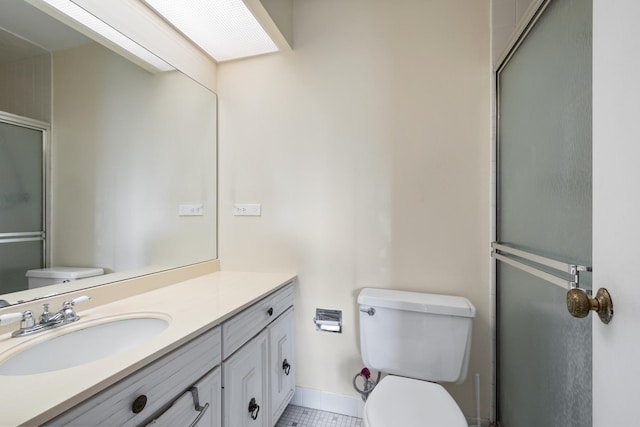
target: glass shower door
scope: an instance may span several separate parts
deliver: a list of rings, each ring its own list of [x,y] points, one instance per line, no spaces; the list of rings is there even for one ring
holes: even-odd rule
[[[44,131],[13,120],[4,120],[4,114],[0,119],[0,294],[8,293],[27,289],[26,270],[43,267],[44,257]]]
[[[570,264],[591,265],[591,0],[552,0],[544,4],[522,41],[498,71],[499,112],[497,233],[499,243]],[[532,275],[499,260],[496,264],[497,279],[498,419],[502,427],[562,427],[591,425],[591,317],[577,319],[570,316],[565,305],[567,289]],[[581,277],[582,284],[590,287],[588,274]]]

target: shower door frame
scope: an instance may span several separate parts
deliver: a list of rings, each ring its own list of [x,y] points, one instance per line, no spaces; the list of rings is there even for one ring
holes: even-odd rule
[[[636,49],[640,34],[640,3],[635,0],[593,0],[593,213],[593,264],[598,266],[592,276],[594,286],[606,286],[612,294],[616,316],[608,326],[592,319],[593,375],[593,427],[608,427],[612,425],[624,425],[638,419],[636,391],[640,378],[640,371],[628,367],[637,367],[637,361],[640,356],[640,342],[637,338],[638,315],[640,308],[637,279],[630,275],[629,267],[637,264],[640,223],[633,219],[620,217],[620,212],[629,213],[640,211],[640,196],[632,185],[640,181],[640,170],[637,166],[638,150],[637,142],[640,137],[640,129],[637,125],[637,116],[629,116],[628,111],[635,111],[640,95],[637,72],[640,68],[640,58],[628,54]],[[518,38],[514,38],[508,46],[513,46]],[[543,1],[533,0],[539,6]]]
[[[492,227],[494,231],[492,241],[497,242],[502,242],[498,225],[500,221],[500,125],[500,74],[544,13],[553,0],[533,0],[519,23],[517,23],[514,33],[494,65],[493,78],[494,89],[495,135],[494,143],[492,148],[495,161],[492,166],[495,178],[492,187],[494,204],[493,209]],[[491,266],[491,278],[495,301],[494,310],[494,329],[493,333],[494,345],[494,384],[492,402],[491,419],[495,422],[497,427],[501,427],[499,416],[500,412],[499,391],[500,376],[499,365],[500,358],[498,337],[499,333],[498,308],[500,299],[498,289],[498,270],[497,265],[498,259],[492,257]]]
[[[42,266],[45,267],[50,264],[51,256],[50,237],[48,232],[51,224],[50,215],[51,191],[50,142],[50,138],[51,128],[49,123],[34,119],[2,111],[0,111],[0,122],[7,124],[35,130],[42,133],[42,233],[41,238],[27,237],[22,238],[18,236],[11,241],[14,242],[42,240]]]

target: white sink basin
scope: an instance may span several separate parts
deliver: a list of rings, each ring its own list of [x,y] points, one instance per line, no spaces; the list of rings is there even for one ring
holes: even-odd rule
[[[163,318],[149,317],[136,317],[103,321],[96,321],[85,327],[79,322],[77,326],[81,328],[64,333],[65,328],[72,328],[77,325],[63,326],[59,329],[43,332],[41,337],[36,338],[33,343],[24,343],[25,349],[9,357],[0,364],[0,375],[11,376],[30,375],[70,368],[98,360],[134,347],[159,334],[169,326],[169,322]],[[63,333],[50,338],[46,336],[54,331]],[[16,340],[22,338],[10,338]]]

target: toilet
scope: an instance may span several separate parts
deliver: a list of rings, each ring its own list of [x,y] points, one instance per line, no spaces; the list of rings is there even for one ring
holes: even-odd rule
[[[54,284],[70,282],[84,278],[98,276],[104,274],[104,270],[102,268],[90,267],[52,267],[48,268],[27,270],[26,275],[28,282],[28,288],[31,289],[47,286]]]
[[[364,407],[363,420],[364,427],[469,427],[466,419],[458,405],[445,389],[437,383],[462,383],[467,376],[472,330],[472,320],[476,314],[476,309],[468,299],[461,297],[382,289],[364,288],[357,297],[360,310],[360,343],[363,362],[366,367],[387,374],[368,396]]]

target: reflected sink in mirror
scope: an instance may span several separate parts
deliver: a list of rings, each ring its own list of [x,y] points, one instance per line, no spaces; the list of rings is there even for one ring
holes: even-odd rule
[[[41,336],[36,339],[24,344],[25,350],[13,349],[6,353],[17,353],[6,358],[0,365],[0,375],[11,376],[31,375],[54,371],[78,366],[95,361],[121,352],[141,344],[163,332],[169,325],[169,321],[163,316],[154,317],[147,315],[143,317],[121,318],[107,320],[103,319],[83,325],[78,324],[81,329],[75,329],[61,335],[56,332],[43,332]]]

